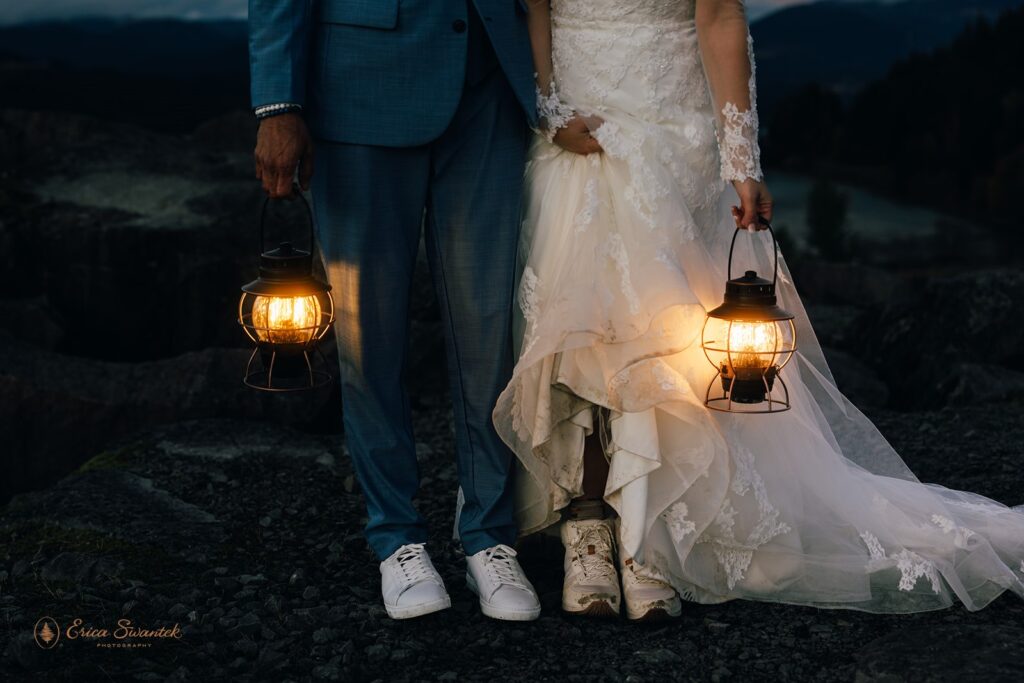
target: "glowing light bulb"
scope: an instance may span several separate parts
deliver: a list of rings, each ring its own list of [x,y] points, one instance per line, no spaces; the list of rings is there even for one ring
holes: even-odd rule
[[[772,364],[775,354],[778,349],[778,333],[776,323],[772,322],[733,322],[730,328],[728,345],[731,355],[732,365],[737,372],[744,370],[753,370],[759,372],[766,369]]]
[[[253,304],[252,313],[253,328],[261,341],[275,343],[309,343],[316,333],[321,321],[321,307],[317,296],[280,297],[256,296]]]

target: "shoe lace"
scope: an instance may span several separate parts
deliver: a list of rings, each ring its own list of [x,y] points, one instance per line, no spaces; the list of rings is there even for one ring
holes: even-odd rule
[[[582,528],[574,545],[576,555],[585,576],[589,578],[597,578],[616,579],[615,570],[609,559],[611,548],[607,530],[597,525],[590,525]],[[591,554],[585,550],[591,545],[595,546],[595,553]]]
[[[530,590],[525,583],[518,562],[515,558],[517,554],[515,550],[503,543],[486,550],[483,559],[483,564],[488,574],[498,587],[503,585],[524,590]]]
[[[431,577],[433,572],[428,560],[428,556],[423,543],[409,544],[401,547],[395,557],[395,561],[402,573],[405,585],[409,586]]]

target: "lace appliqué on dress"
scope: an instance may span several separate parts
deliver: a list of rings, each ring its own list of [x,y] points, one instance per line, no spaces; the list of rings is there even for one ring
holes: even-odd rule
[[[876,536],[869,531],[860,532],[860,536],[867,546],[871,563],[869,563],[869,570],[873,563],[886,560],[886,554],[880,542]]]
[[[731,451],[736,466],[730,488],[735,495],[745,495],[753,490],[758,509],[758,520],[745,541],[741,542],[736,538],[734,526],[737,513],[729,497],[725,498],[712,526],[697,539],[697,543],[711,543],[716,558],[725,570],[728,588],[732,589],[743,579],[752,561],[754,552],[777,536],[791,531],[791,526],[778,520],[779,510],[769,501],[764,480],[754,466],[754,455],[747,449],[733,445]]]
[[[597,193],[597,180],[594,178],[590,178],[585,185],[584,190],[583,206],[574,218],[574,227],[577,234],[584,232],[593,221],[599,205],[599,199]]]
[[[671,536],[678,543],[689,534],[695,532],[696,526],[693,521],[686,519],[689,512],[687,504],[682,501],[677,501],[670,506],[661,516],[665,521]]]
[[[933,592],[937,594],[941,591],[940,579],[933,563],[914,552],[904,549],[893,556],[901,573],[900,590],[911,591],[921,577],[929,578]]]
[[[967,540],[975,534],[973,530],[957,525],[952,519],[938,514],[933,514],[930,519],[943,530],[945,534],[954,533],[954,545],[958,548],[965,549],[967,544]]]
[[[538,291],[539,279],[532,267],[527,266],[522,275],[518,293],[518,304],[527,323],[527,327],[524,337],[524,344],[520,355],[526,355],[537,341],[536,326],[540,313],[540,305]]]
[[[519,291],[518,302],[520,307],[527,322],[531,324],[535,323],[539,314],[539,305],[537,291],[539,279],[532,267],[527,266],[523,272]]]
[[[912,591],[920,578],[925,577],[929,579],[933,591],[937,594],[941,592],[941,582],[937,571],[933,562],[912,551],[905,549],[888,557],[878,538],[872,533],[868,531],[862,531],[860,536],[867,546],[870,558],[866,568],[869,573],[895,565],[901,573],[901,577],[898,588],[902,591]]]
[[[621,235],[613,232],[608,238],[606,246],[608,256],[613,261],[620,276],[621,285],[621,292],[626,300],[631,314],[636,315],[640,314],[640,300],[632,284],[628,253]]]
[[[759,122],[756,104],[756,91],[755,64],[752,38],[748,32],[748,54],[750,62],[750,78],[748,82],[750,97],[750,109],[742,111],[732,102],[726,102],[721,112],[722,116],[721,132],[718,136],[721,164],[721,178],[726,181],[744,181],[748,179],[763,180],[763,175],[760,164],[760,151],[758,143]]]

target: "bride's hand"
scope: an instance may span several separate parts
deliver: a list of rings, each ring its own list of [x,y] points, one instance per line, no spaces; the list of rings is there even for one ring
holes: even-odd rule
[[[752,230],[762,230],[766,227],[757,219],[758,215],[768,222],[772,219],[773,198],[764,182],[751,179],[741,181],[732,181],[740,202],[740,206],[732,206],[732,213],[737,227]]]
[[[555,133],[553,142],[561,148],[571,152],[584,155],[601,152],[602,148],[596,139],[592,136],[587,122],[579,115],[574,115],[566,124]]]

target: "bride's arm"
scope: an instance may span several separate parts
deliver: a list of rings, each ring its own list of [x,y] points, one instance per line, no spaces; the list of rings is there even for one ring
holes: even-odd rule
[[[540,122],[540,132],[550,141],[569,151],[586,154],[600,151],[600,146],[590,134],[586,124],[571,107],[560,100],[553,69],[552,50],[550,0],[526,0],[528,8],[528,26],[535,69],[538,115]]]
[[[702,59],[718,116],[719,129],[718,133],[722,178],[733,183],[742,205],[733,211],[738,226],[759,228],[757,214],[770,221],[772,210],[772,198],[763,181],[757,135],[758,121],[752,44],[742,0],[698,0],[696,8],[696,24]]]

